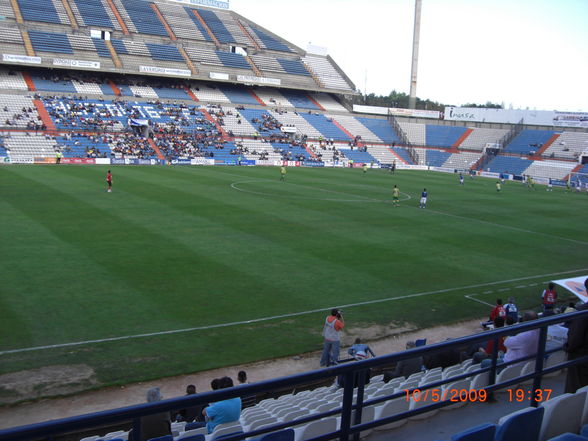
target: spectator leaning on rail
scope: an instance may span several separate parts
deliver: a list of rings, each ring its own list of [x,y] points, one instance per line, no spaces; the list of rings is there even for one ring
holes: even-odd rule
[[[239,397],[235,397],[220,401],[211,404],[203,410],[203,415],[206,417],[207,421],[206,427],[209,434],[213,432],[216,426],[225,423],[227,423],[239,420],[241,411],[241,400]],[[234,386],[232,379],[229,377],[223,377],[219,379],[219,389],[229,388]]]
[[[363,359],[368,358],[371,354],[371,357],[375,357],[375,354],[368,345],[361,343],[361,340],[358,336],[355,340],[355,344],[348,349],[348,354],[353,357],[357,359]]]
[[[320,363],[320,367],[336,365],[339,359],[340,343],[340,334],[344,326],[344,321],[342,313],[339,309],[335,308],[331,310],[331,314],[326,318],[323,329],[324,345]]]

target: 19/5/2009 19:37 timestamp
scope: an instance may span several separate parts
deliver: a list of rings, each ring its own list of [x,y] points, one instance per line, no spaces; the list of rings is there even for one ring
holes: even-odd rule
[[[432,403],[444,401],[455,402],[484,402],[488,400],[489,394],[485,389],[444,389],[434,388],[421,390],[417,388],[412,390],[405,388],[406,398],[407,401],[428,401]],[[515,389],[506,389],[506,396],[509,402],[535,401],[540,402],[546,401],[551,397],[552,389],[541,389],[529,390],[517,388]]]

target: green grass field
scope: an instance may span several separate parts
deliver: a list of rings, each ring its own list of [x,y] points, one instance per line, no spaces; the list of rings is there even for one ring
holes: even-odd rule
[[[322,346],[320,333],[326,310],[343,304],[349,333],[354,337],[371,325],[382,325],[388,334],[405,325],[418,328],[486,316],[491,308],[464,295],[492,304],[497,296],[515,295],[521,308],[538,307],[542,285],[548,280],[586,274],[588,196],[555,189],[551,194],[541,187],[529,192],[519,183],[506,183],[497,194],[494,180],[477,178],[459,187],[456,175],[401,170],[395,176],[384,170],[332,169],[288,169],[286,182],[280,182],[278,168],[172,167],[113,167],[114,193],[105,193],[106,167],[50,166],[0,166],[0,225],[2,284],[0,291],[0,374],[53,365],[88,365],[96,371],[96,386],[126,383],[317,350]],[[391,187],[397,183],[403,198],[399,208],[392,207]],[[109,341],[25,351],[21,349],[105,339]],[[427,210],[417,208],[423,186],[430,192]]]

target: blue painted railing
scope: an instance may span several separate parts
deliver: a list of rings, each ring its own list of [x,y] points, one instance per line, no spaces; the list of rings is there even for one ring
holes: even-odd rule
[[[544,360],[548,354],[561,350],[561,348],[546,350],[548,326],[576,320],[588,320],[588,311],[580,311],[563,315],[557,315],[448,341],[362,361],[341,364],[337,366],[286,377],[152,403],[148,403],[52,421],[7,429],[0,431],[0,441],[51,440],[62,434],[83,431],[102,426],[132,422],[135,439],[140,437],[140,417],[151,414],[182,409],[239,396],[248,396],[330,380],[339,375],[345,376],[342,408],[311,415],[288,422],[281,423],[244,433],[223,437],[223,441],[236,441],[317,420],[328,416],[341,415],[341,422],[339,430],[312,439],[312,441],[323,441],[336,438],[347,441],[362,431],[456,403],[447,400],[439,402],[378,420],[360,424],[362,408],[407,395],[406,390],[364,401],[364,386],[368,369],[380,368],[405,359],[432,354],[494,339],[494,349],[491,366],[418,387],[422,390],[434,388],[485,372],[490,374],[490,385],[484,388],[488,393],[533,378],[533,390],[540,389],[543,375],[560,370],[570,365],[588,362],[588,356],[565,362],[544,369]],[[536,356],[527,357],[535,360],[535,371],[501,383],[495,383],[497,370],[498,338],[539,328],[540,335]],[[501,364],[501,368],[525,360],[519,359],[512,362]],[[355,385],[357,385],[357,394],[354,402]],[[531,399],[531,405],[537,406],[537,402]]]

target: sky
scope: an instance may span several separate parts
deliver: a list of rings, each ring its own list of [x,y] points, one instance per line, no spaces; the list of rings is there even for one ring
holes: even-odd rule
[[[422,7],[417,92],[417,97],[454,105],[491,102],[502,104],[507,108],[588,112],[588,0],[422,0]],[[293,0],[230,0],[230,9],[305,50],[309,43],[328,48],[329,54],[348,76],[360,91],[386,96],[393,90],[409,94],[414,16],[414,0]]]

